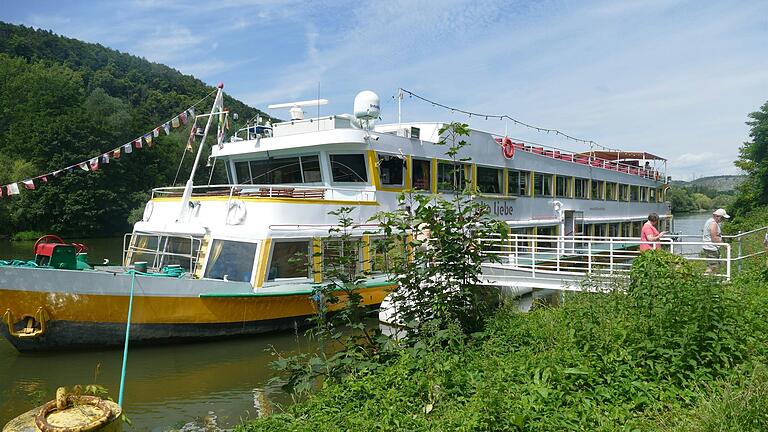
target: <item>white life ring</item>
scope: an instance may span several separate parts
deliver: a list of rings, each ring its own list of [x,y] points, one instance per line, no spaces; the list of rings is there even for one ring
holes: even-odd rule
[[[243,223],[246,217],[247,212],[245,203],[241,200],[233,200],[228,203],[226,222],[227,225],[239,225]]]

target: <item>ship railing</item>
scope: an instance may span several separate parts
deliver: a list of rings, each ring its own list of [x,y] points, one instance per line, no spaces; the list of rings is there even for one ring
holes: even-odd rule
[[[758,228],[744,232],[740,231],[734,235],[723,234],[722,238],[724,242],[731,244],[734,256],[733,260],[736,266],[736,271],[741,271],[745,265],[756,263],[762,264],[762,257],[768,255],[768,226]],[[703,238],[701,234],[695,235],[689,234],[673,233],[668,235],[676,243],[685,240],[691,241]],[[680,248],[682,249],[679,253],[686,255],[694,254],[697,252],[689,248]]]
[[[193,187],[192,197],[228,196],[230,200],[242,197],[280,198],[327,200],[348,201],[375,201],[375,191],[356,188],[346,188],[315,186],[309,186],[298,184],[276,184],[262,185],[240,184],[235,185],[227,184],[220,185],[202,185]],[[152,190],[152,198],[167,197],[182,197],[184,190],[182,186],[156,188]]]
[[[664,182],[666,178],[666,173],[655,167],[643,167],[636,165],[601,158],[591,155],[583,153],[573,153],[559,148],[523,142],[518,142],[513,140],[512,144],[517,151],[523,151],[559,160],[585,165],[594,168],[599,168],[638,176],[658,181]],[[503,138],[498,137],[494,140],[500,144]]]
[[[499,236],[481,239],[481,248],[486,256],[491,257],[485,265],[500,269],[515,270],[514,278],[522,276],[531,278],[544,277],[571,276],[585,277],[590,276],[627,277],[631,268],[633,260],[639,256],[641,244],[654,244],[654,242],[644,242],[636,237],[565,236],[521,234],[510,234],[503,238]],[[704,271],[707,266],[712,275],[727,279],[731,278],[735,266],[743,260],[766,254],[765,250],[743,255],[734,255],[733,244],[728,242],[714,243],[719,249],[719,258],[709,257],[703,254],[703,246],[712,244],[701,240],[693,241],[667,238],[658,242],[661,248],[695,263]]]
[[[127,267],[138,262],[146,262],[149,270],[158,271],[166,266],[177,265],[188,272],[193,272],[198,264],[202,241],[201,237],[168,233],[137,232],[124,234],[122,260],[123,266]],[[187,242],[189,251],[187,253]]]

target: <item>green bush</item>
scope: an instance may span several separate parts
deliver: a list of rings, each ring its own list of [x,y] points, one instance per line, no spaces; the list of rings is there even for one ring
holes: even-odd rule
[[[741,415],[735,424],[760,424],[764,401],[749,391],[764,389],[762,377],[752,381],[736,377],[751,363],[765,363],[768,358],[768,285],[760,272],[748,272],[729,284],[704,276],[677,257],[661,251],[645,253],[634,263],[628,287],[605,294],[578,293],[566,296],[560,308],[538,307],[525,314],[506,306],[490,318],[483,332],[468,336],[455,329],[446,330],[450,345],[425,343],[401,350],[393,362],[374,371],[357,371],[336,384],[327,384],[319,393],[277,415],[240,426],[239,431],[292,430],[302,431],[379,430],[437,431],[442,430],[659,430],[661,422],[671,427],[693,423],[709,401],[716,402],[718,393],[711,391],[726,383],[743,396],[740,403],[720,403],[716,416]],[[747,412],[735,413],[747,406],[755,407]]]
[[[38,231],[20,231],[15,233],[10,237],[11,241],[35,241],[39,238],[45,235],[45,233]]]

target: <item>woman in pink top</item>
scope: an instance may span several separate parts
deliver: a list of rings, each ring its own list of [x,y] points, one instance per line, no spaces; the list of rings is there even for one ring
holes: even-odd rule
[[[655,228],[658,223],[658,215],[654,213],[649,214],[647,222],[643,226],[641,232],[641,239],[640,252],[653,249],[661,249],[658,240],[667,233],[664,231],[660,232]]]

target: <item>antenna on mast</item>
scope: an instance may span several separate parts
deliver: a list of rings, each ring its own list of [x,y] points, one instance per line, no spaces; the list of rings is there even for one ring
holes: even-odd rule
[[[276,104],[268,105],[268,109],[274,109],[289,108],[289,112],[292,120],[303,120],[304,116],[304,112],[302,107],[306,106],[310,106],[317,105],[319,111],[319,106],[328,104],[328,100],[324,99],[317,99],[315,100],[310,100]]]

